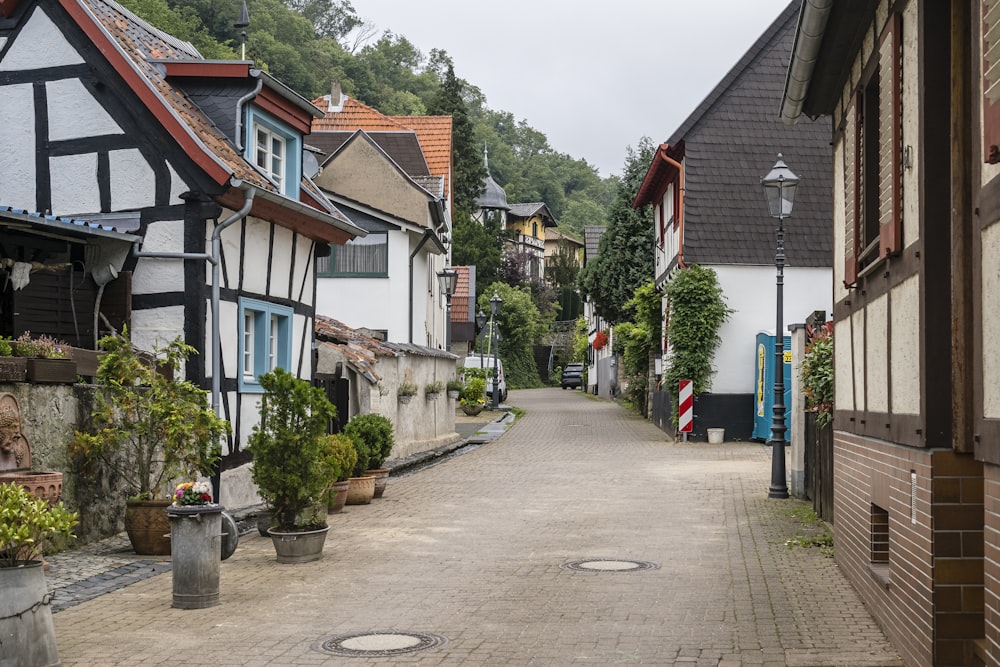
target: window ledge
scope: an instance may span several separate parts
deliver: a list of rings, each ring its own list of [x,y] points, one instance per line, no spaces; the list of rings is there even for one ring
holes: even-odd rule
[[[889,590],[891,586],[890,572],[889,563],[869,563],[868,567],[872,578],[880,584],[885,590]]]

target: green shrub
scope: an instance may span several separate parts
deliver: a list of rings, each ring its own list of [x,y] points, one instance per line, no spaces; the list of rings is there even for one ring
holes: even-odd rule
[[[366,460],[362,461],[363,455],[359,449],[359,460],[355,467],[355,476],[360,476],[366,469],[380,469],[390,454],[394,443],[394,437],[392,424],[390,420],[384,416],[372,413],[355,415],[344,428],[344,433],[356,441],[360,441],[367,454]],[[365,467],[360,467],[363,461]]]
[[[61,503],[51,506],[45,500],[36,498],[19,484],[3,482],[0,486],[0,567],[15,567],[19,562],[40,558],[43,550],[55,537],[62,536],[72,538],[72,529],[77,523],[77,514],[67,511]]]
[[[323,463],[329,452],[324,438],[328,422],[336,414],[336,409],[328,400],[323,391],[281,369],[260,376],[260,383],[265,391],[260,404],[261,421],[253,430],[248,440],[248,449],[253,457],[252,477],[260,493],[271,509],[273,520],[278,529],[284,531],[323,527],[326,518],[316,516],[306,524],[300,519],[313,506],[320,502],[330,483],[328,470]]]
[[[473,377],[469,378],[467,372],[467,380],[465,388],[461,391],[460,400],[463,405],[483,405],[485,401],[486,380],[481,377]]]

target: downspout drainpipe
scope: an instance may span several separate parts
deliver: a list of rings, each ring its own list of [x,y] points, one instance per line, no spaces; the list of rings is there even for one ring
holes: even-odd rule
[[[230,184],[243,190],[244,202],[240,209],[216,225],[211,238],[211,253],[185,253],[146,251],[136,250],[133,255],[138,258],[156,258],[209,261],[212,265],[211,309],[212,321],[211,340],[212,360],[211,405],[217,417],[222,418],[221,399],[221,342],[219,318],[220,298],[221,233],[229,226],[246,216],[252,207],[255,191],[251,185],[233,179]],[[221,493],[221,482],[218,470],[212,477],[217,500]]]
[[[661,150],[661,155],[666,162],[675,167],[678,171],[679,204],[677,213],[678,219],[678,250],[677,259],[679,268],[686,268],[683,258],[683,252],[684,230],[685,192],[684,169],[682,164],[669,156],[665,150]]]
[[[413,274],[414,258],[424,245],[430,238],[433,232],[428,229],[409,257],[409,294],[408,298],[409,320],[409,343],[413,345],[413,333],[414,315],[413,310],[414,306],[413,291]]]
[[[255,89],[239,99],[236,106],[236,125],[235,140],[237,149],[242,152],[246,143],[243,140],[243,108],[246,103],[257,96],[262,89],[263,79],[258,78]]]

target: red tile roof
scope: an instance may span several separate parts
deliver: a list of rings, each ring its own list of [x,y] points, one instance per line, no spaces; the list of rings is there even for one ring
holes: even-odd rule
[[[448,116],[388,116],[361,102],[349,97],[342,98],[341,110],[330,110],[330,96],[326,95],[313,100],[313,104],[326,112],[325,117],[313,120],[313,131],[350,131],[361,129],[367,131],[411,131],[415,133],[431,174],[443,178],[446,196],[451,203],[452,141],[452,118]]]

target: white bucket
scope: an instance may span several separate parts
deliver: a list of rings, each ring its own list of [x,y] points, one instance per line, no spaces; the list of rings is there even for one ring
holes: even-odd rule
[[[708,440],[709,444],[722,444],[724,441],[724,436],[725,430],[722,428],[707,428]]]

